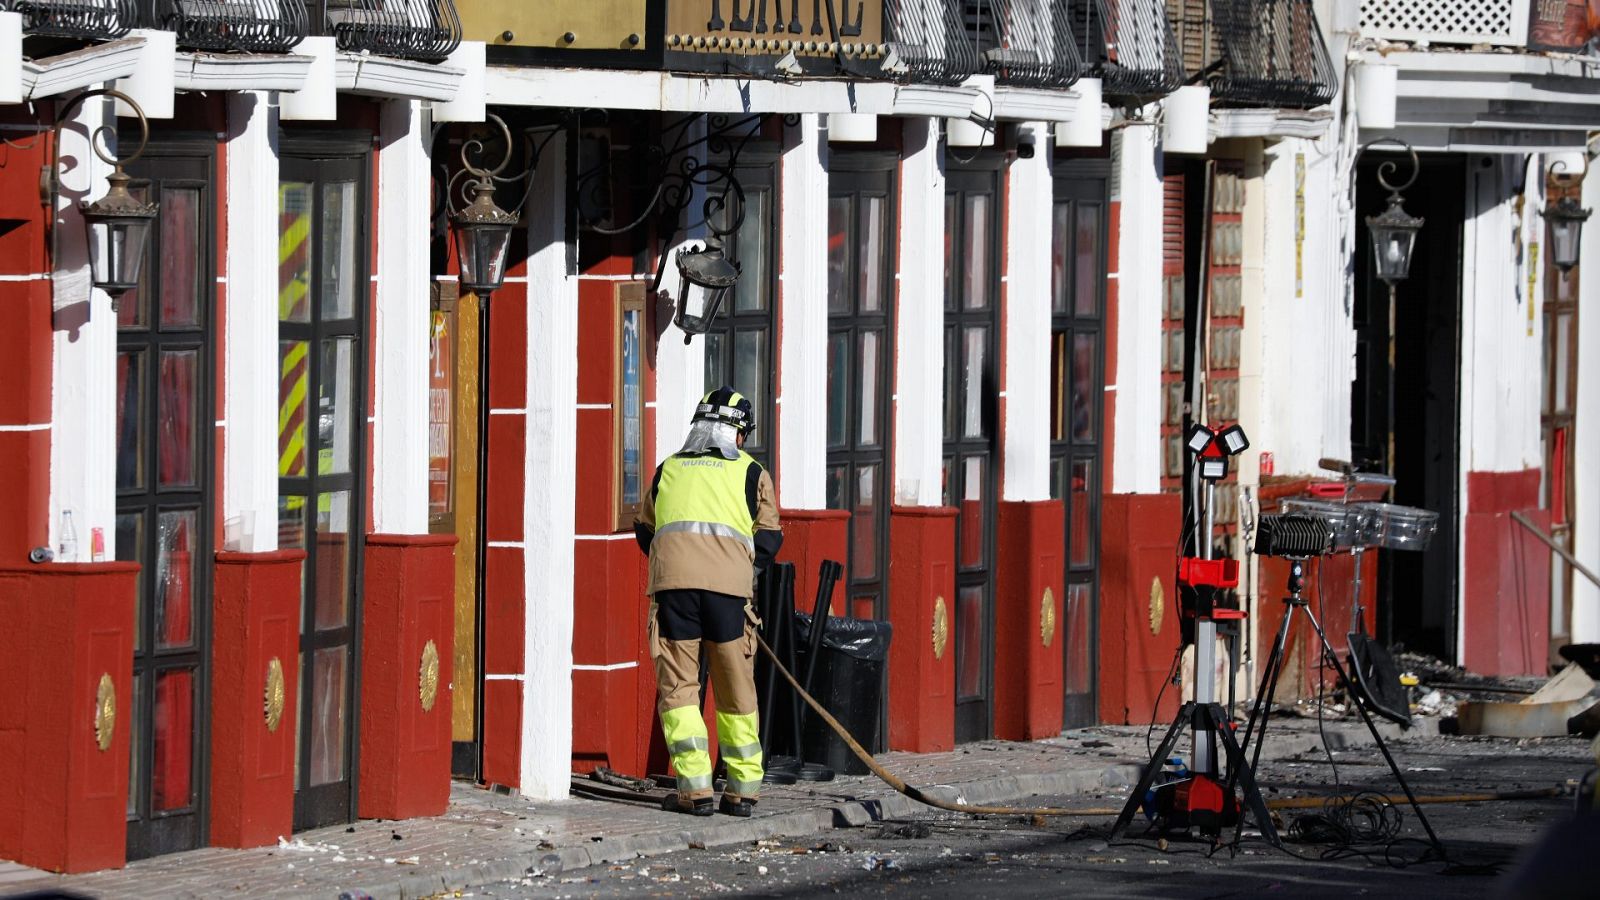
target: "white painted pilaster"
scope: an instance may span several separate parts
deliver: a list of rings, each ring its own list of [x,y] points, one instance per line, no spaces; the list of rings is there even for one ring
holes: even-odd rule
[[[825,507],[827,372],[827,203],[828,199],[827,142],[819,114],[808,113],[793,127],[786,129],[781,164],[781,249],[780,358],[778,486],[781,506],[788,509],[819,509]]]
[[[115,455],[116,316],[105,293],[93,288],[85,225],[79,210],[79,201],[92,201],[105,194],[111,167],[92,153],[90,141],[104,130],[103,140],[115,154],[115,125],[110,99],[94,98],[83,103],[59,131],[59,183],[51,232],[54,244],[53,299],[53,370],[51,450],[50,541],[59,562],[91,562],[91,535],[96,527],[104,532],[105,559],[114,559]],[[71,535],[62,528],[70,517]]]
[[[229,93],[227,97],[228,134],[225,158],[227,197],[225,383],[226,452],[223,457],[224,548],[252,553],[277,550],[278,284],[278,115],[267,91]]]
[[[903,154],[900,170],[898,306],[895,317],[896,332],[894,465],[896,505],[937,506],[942,502],[943,392],[944,205],[945,177],[937,118],[907,118],[902,123]]]
[[[1008,166],[1007,220],[1005,260],[1005,354],[1004,481],[1001,497],[1008,501],[1035,501],[1049,498],[1049,404],[1051,393],[1050,351],[1051,329],[1052,183],[1050,167],[1053,146],[1048,123],[1030,122],[1016,125],[1018,145],[1033,144],[1032,158],[1016,157]]]
[[[1573,554],[1592,571],[1600,571],[1600,479],[1593,476],[1600,471],[1600,315],[1584,311],[1600,310],[1600,226],[1591,224],[1583,230],[1580,261],[1592,261],[1587,270],[1597,273],[1585,278],[1579,268],[1578,363],[1578,383],[1575,398],[1574,473]],[[1579,574],[1573,577],[1571,636],[1574,642],[1600,642],[1600,589]],[[1582,205],[1590,209],[1600,206],[1600,174],[1592,174],[1584,179]]]
[[[571,764],[574,589],[575,484],[572,469],[573,437],[576,433],[578,285],[566,238],[568,159],[566,135],[556,135],[543,150],[525,210],[528,232],[526,455],[524,521],[526,607],[520,789],[526,797],[546,801],[568,797]]]
[[[676,252],[685,246],[702,244],[706,235],[703,224],[687,231],[673,247],[664,248],[663,275],[660,288],[666,302],[658,307],[665,327],[656,344],[656,464],[680,449],[686,436],[695,407],[708,388],[704,381],[704,337],[695,335],[686,344],[685,333],[672,322],[681,283],[676,264]],[[697,187],[696,196],[689,206],[690,210],[699,210],[703,195]],[[697,129],[705,128],[702,120],[689,127]],[[693,151],[700,154],[700,164],[704,161],[703,147]]]
[[[373,514],[374,530],[379,533],[418,534],[427,533],[428,451],[429,274],[430,160],[427,117],[419,100],[389,100],[381,106],[377,220],[377,280],[375,324]]]
[[[1115,139],[1115,180],[1121,192],[1112,201],[1120,201],[1120,244],[1116,265],[1119,287],[1116,384],[1118,399],[1114,425],[1116,458],[1113,469],[1112,493],[1156,493],[1160,486],[1160,416],[1161,412],[1160,355],[1162,304],[1162,186],[1156,149],[1158,133],[1154,126],[1140,123],[1123,128]]]

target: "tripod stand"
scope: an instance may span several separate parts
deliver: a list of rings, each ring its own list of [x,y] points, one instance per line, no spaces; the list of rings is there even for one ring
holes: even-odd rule
[[[1303,614],[1312,626],[1325,659],[1335,670],[1337,679],[1357,710],[1427,835],[1429,842],[1442,859],[1445,851],[1381,735],[1358,690],[1356,679],[1332,647],[1320,623],[1301,594],[1304,588],[1304,557],[1289,557],[1288,596],[1283,599],[1286,608],[1264,671],[1261,685],[1240,746],[1251,753],[1249,766],[1231,767],[1227,790],[1231,796],[1235,772],[1247,794],[1255,790],[1253,774],[1257,767],[1266,731],[1268,716],[1285,662],[1288,633],[1297,613]],[[1262,831],[1275,846],[1279,844],[1266,810],[1251,807]],[[1235,843],[1242,836],[1243,822],[1242,816],[1235,828]]]

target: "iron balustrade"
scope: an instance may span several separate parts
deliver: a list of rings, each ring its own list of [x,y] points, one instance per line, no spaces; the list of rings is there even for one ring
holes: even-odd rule
[[[1109,96],[1132,97],[1151,97],[1169,93],[1184,82],[1185,76],[1183,61],[1162,0],[1067,0],[1070,26],[1078,37],[1085,75],[1102,79],[1104,93]]]
[[[1053,88],[1065,87],[1076,81],[1082,71],[1082,61],[1069,25],[1067,3],[1056,0],[957,0],[966,35],[983,61],[985,71],[995,74],[997,83],[1026,87]]]
[[[136,0],[19,0],[10,7],[24,16],[23,28],[26,35],[56,37],[87,40],[109,40],[124,37],[137,20]]]
[[[937,84],[958,84],[983,68],[977,49],[967,36],[957,6],[962,0],[885,0],[885,23],[886,39],[894,58],[888,61],[885,70],[906,80]]]
[[[178,47],[200,50],[272,53],[288,51],[307,36],[308,16],[304,0],[151,0],[142,11],[142,26],[174,31]]]
[[[457,48],[462,37],[462,25],[453,0],[323,0],[320,9],[321,33],[334,35],[340,50],[434,62],[441,61]]]
[[[1182,11],[1177,23],[1187,69],[1204,77],[1211,87],[1214,100],[1224,105],[1287,108],[1310,108],[1331,102],[1336,90],[1334,72],[1311,0],[1184,0],[1168,3]]]

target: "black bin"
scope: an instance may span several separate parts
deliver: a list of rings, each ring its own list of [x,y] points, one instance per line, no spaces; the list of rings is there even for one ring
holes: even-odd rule
[[[885,670],[892,631],[889,622],[828,617],[809,690],[813,697],[838,720],[865,749],[874,754],[882,751],[879,728]],[[803,760],[824,765],[842,774],[865,774],[870,771],[819,715],[806,706],[802,733]],[[799,669],[802,674],[812,666],[807,653],[811,637],[811,616],[796,612],[795,624]]]

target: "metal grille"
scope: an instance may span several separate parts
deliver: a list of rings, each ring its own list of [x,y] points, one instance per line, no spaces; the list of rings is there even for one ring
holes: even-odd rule
[[[1522,46],[1525,42],[1529,18],[1529,0],[1360,0],[1360,31],[1363,36],[1414,42],[1505,45]]]
[[[985,71],[993,73],[999,83],[1032,87],[1065,87],[1075,81],[1083,66],[1067,19],[1067,4],[1053,0],[960,0],[961,17],[965,32],[984,63]]]
[[[1328,103],[1335,94],[1334,71],[1310,0],[1182,0],[1167,0],[1186,70],[1200,73],[1211,87],[1214,100],[1227,105],[1287,108],[1308,108]]]
[[[12,8],[24,16],[25,34],[96,40],[108,40],[124,36],[136,21],[136,9],[134,0],[19,0]]]
[[[331,32],[341,50],[435,62],[442,60],[455,50],[462,38],[462,25],[452,0],[324,0],[321,9],[323,32]]]
[[[141,11],[141,26],[174,31],[179,47],[204,50],[262,52],[285,52],[306,37],[308,18],[303,0],[154,0]]]
[[[915,81],[940,84],[957,84],[982,68],[975,49],[965,37],[961,20],[956,8],[956,0],[886,0],[886,24],[889,44],[905,74]]]
[[[1185,73],[1176,38],[1170,26],[1162,0],[1068,0],[1070,26],[1078,37],[1085,73],[1102,79],[1107,95],[1136,97],[1166,94],[1183,83]]]

